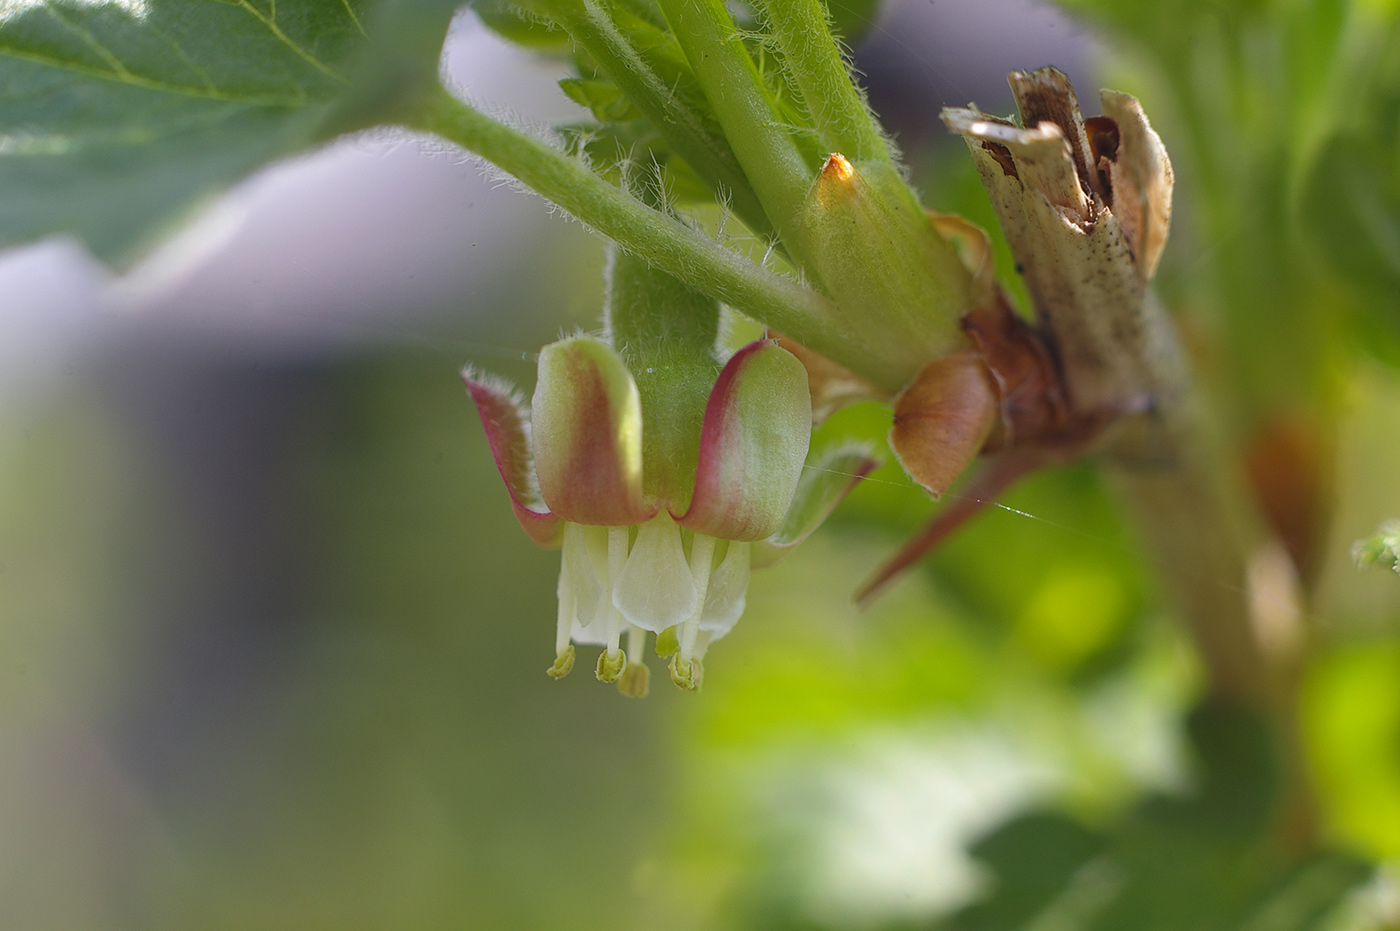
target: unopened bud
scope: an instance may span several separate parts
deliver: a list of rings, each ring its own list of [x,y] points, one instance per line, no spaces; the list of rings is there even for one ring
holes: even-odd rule
[[[800,258],[806,270],[816,276],[840,307],[860,315],[865,333],[907,380],[926,361],[964,348],[960,333],[945,324],[966,312],[971,302],[971,278],[951,245],[938,233],[894,169],[883,163],[855,165],[839,153],[830,155],[797,218]]]

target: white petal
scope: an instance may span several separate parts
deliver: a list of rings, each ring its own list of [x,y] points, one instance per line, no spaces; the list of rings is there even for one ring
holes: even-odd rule
[[[659,632],[691,617],[698,606],[698,593],[683,549],[679,528],[664,510],[657,517],[640,526],[626,564],[614,583],[613,602],[629,623],[648,631]]]
[[[731,541],[724,559],[711,575],[700,625],[701,632],[709,632],[709,641],[717,640],[731,630],[744,611],[750,570],[750,544]]]
[[[577,645],[606,646],[608,639],[607,633],[604,629],[604,625],[596,625],[586,628],[575,619],[571,629],[570,640]]]
[[[602,600],[604,588],[590,551],[597,545],[591,537],[598,537],[604,549],[606,545],[606,532],[604,528],[591,527],[570,522],[565,524],[562,547],[561,588],[565,583],[572,587],[574,610],[574,626],[587,627],[592,621]]]
[[[560,575],[557,587],[558,609],[556,635],[556,655],[562,655],[569,645],[571,630],[578,611],[573,586],[569,578],[568,562],[561,559]]]

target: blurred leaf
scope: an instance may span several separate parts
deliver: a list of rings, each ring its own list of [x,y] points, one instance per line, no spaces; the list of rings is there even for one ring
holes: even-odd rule
[[[1100,931],[1206,931],[1234,929],[1289,931],[1313,928],[1349,891],[1370,877],[1370,867],[1352,858],[1319,853],[1291,863],[1275,850],[1269,838],[1278,799],[1277,777],[1267,725],[1260,718],[1238,709],[1208,703],[1192,714],[1188,727],[1199,760],[1198,785],[1188,796],[1149,796],[1102,837],[1054,814],[1032,814],[1005,825],[972,850],[996,875],[990,897],[962,911],[951,926],[958,931],[1039,926]]]
[[[1396,349],[1400,342],[1400,143],[1400,139],[1380,141],[1349,135],[1336,138],[1323,150],[1305,195],[1303,210],[1315,245],[1340,273],[1367,296],[1358,307],[1366,325],[1359,343],[1385,362],[1400,363]]]
[[[953,931],[1000,931],[1024,926],[1061,897],[1087,863],[1102,851],[1106,839],[1062,816],[1045,813],[1036,813],[1021,817],[1003,826],[970,850],[971,855],[986,864],[998,877],[991,897],[964,910],[952,925]]]
[[[1242,926],[1243,931],[1291,931],[1330,926],[1329,916],[1347,894],[1371,878],[1374,868],[1352,857],[1325,854],[1313,857],[1293,870],[1274,888],[1258,901]]]
[[[532,15],[508,0],[472,0],[467,4],[478,16],[484,24],[510,42],[544,52],[567,52],[571,43],[565,32],[542,18]]]
[[[1143,571],[1114,504],[1108,497],[1097,475],[1089,468],[1053,469],[1030,477],[949,540],[927,562],[940,587],[956,595],[1014,648],[1050,674],[1072,676],[1088,665],[1120,653],[1116,648],[1135,626],[1148,601]],[[962,494],[958,485],[949,494]]]
[[[954,599],[981,636],[1032,662],[1050,676],[1085,683],[1108,672],[1132,654],[1136,624],[1149,602],[1147,582],[1136,548],[1122,525],[1121,515],[1092,467],[1050,469],[1027,478],[952,536],[923,563],[941,593]],[[900,537],[914,532],[939,506],[901,471],[891,456],[883,456],[886,464],[875,470],[837,511],[834,520],[876,527],[889,533],[887,546],[893,551]],[[821,443],[842,437],[868,444],[883,455],[891,417],[886,406],[864,402],[836,412],[817,432]],[[958,483],[944,497],[955,500],[964,490]]]
[[[435,78],[437,52],[454,4],[446,0],[242,0],[227,3],[195,0],[120,0],[8,4],[0,14],[0,81],[6,100],[0,118],[0,247],[58,232],[73,232],[103,259],[126,259],[172,216],[273,159],[299,151],[335,132],[373,124],[415,81]]]
[[[1336,826],[1375,857],[1400,856],[1400,646],[1386,640],[1337,648],[1317,661],[1310,671],[1305,690],[1305,728],[1323,803]]]

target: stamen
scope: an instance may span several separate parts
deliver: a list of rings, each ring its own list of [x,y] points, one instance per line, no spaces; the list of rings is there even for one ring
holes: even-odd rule
[[[616,583],[626,562],[628,550],[629,532],[627,527],[609,527],[608,532],[608,571],[606,608],[607,614],[607,649],[610,653],[618,650],[622,629],[623,619],[616,605],[613,595]]]
[[[640,628],[629,625],[627,632],[627,644],[626,651],[628,656],[640,658],[643,654],[645,649],[646,631]]]
[[[723,558],[711,573],[706,601],[700,623],[700,636],[696,649],[696,654],[703,657],[705,649],[704,643],[725,636],[735,625],[745,609],[750,567],[750,543],[731,541]]]
[[[693,538],[690,566],[698,597],[697,605],[692,616],[680,625],[678,632],[678,651],[671,657],[670,674],[672,681],[680,688],[693,691],[699,688],[701,676],[701,666],[695,654],[695,650],[711,575],[716,538],[698,533]]]
[[[671,657],[669,668],[670,676],[674,684],[681,689],[689,691],[699,691],[703,676],[703,665],[699,656],[683,662],[679,652]]]
[[[625,653],[621,649],[613,651],[605,651],[600,654],[596,670],[596,676],[599,681],[607,683],[617,681],[622,675],[627,665]]]
[[[604,605],[606,642],[604,652],[599,658],[596,675],[600,682],[616,682],[622,675],[627,664],[626,654],[619,648],[623,622],[622,616],[615,603],[613,596],[616,581],[626,563],[628,550],[629,532],[628,527],[608,527],[608,577],[605,589]]]
[[[716,538],[697,533],[694,537],[690,562],[691,571],[695,582],[698,598],[698,605],[696,611],[681,627],[679,634],[679,654],[686,662],[694,656],[696,640],[710,581]]]
[[[649,689],[650,670],[639,658],[644,654],[645,647],[646,631],[629,624],[626,653],[628,660],[618,684],[619,691],[624,695],[637,698],[645,697]],[[636,657],[635,662],[631,657]]]
[[[561,561],[561,566],[557,590],[558,602],[558,612],[556,632],[556,655],[562,655],[569,644],[573,620],[577,610],[576,595],[570,578],[567,561]]]
[[[556,679],[561,679],[570,673],[575,663],[576,651],[573,644],[568,644],[563,651],[558,654],[555,661],[547,671],[548,675]]]
[[[568,561],[561,558],[561,567],[557,589],[558,605],[558,612],[556,634],[556,659],[547,671],[548,675],[556,679],[564,678],[572,670],[575,659],[575,651],[573,645],[569,642],[574,618],[577,612],[577,599],[568,568]]]

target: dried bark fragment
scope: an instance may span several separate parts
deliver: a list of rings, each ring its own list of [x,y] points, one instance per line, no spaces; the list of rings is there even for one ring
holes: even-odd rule
[[[1170,217],[1171,169],[1164,150],[1132,97],[1105,92],[1105,115],[1087,130],[1068,80],[1054,68],[1013,74],[1010,79],[1026,129],[967,109],[945,109],[942,117],[951,130],[965,138],[1022,272],[1037,313],[1038,327],[1057,366],[1066,408],[1073,419],[1103,423],[1115,419],[1137,422],[1113,429],[1113,449],[1136,458],[1151,457],[1163,444],[1152,439],[1158,412],[1176,405],[1184,393],[1183,368],[1171,326],[1147,289],[1165,241]]]

